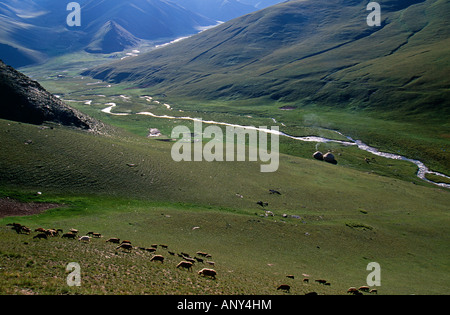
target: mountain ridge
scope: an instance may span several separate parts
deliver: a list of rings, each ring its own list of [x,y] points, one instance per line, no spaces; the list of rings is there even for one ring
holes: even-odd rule
[[[389,108],[395,99],[395,106],[402,110],[413,111],[419,107],[424,110],[436,110],[436,104],[448,111],[450,98],[445,88],[450,82],[445,73],[448,68],[448,36],[450,32],[444,12],[450,11],[448,2],[437,0],[380,1],[382,8],[382,26],[373,28],[366,25],[367,10],[365,1],[314,1],[307,0],[286,2],[233,20],[173,45],[125,61],[97,67],[82,74],[112,82],[125,82],[150,89],[156,93],[202,100],[263,98],[269,101],[294,102],[302,104],[330,104],[355,108]]]

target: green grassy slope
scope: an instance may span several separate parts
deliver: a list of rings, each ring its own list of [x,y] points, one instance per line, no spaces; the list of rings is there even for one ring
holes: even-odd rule
[[[0,271],[1,293],[149,293],[276,294],[275,286],[286,281],[285,274],[297,275],[292,292],[298,294],[313,291],[325,294],[344,294],[349,286],[364,285],[368,272],[364,269],[371,260],[382,265],[382,286],[379,291],[386,294],[433,293],[440,294],[446,291],[448,240],[447,232],[449,191],[428,187],[311,160],[282,155],[279,172],[271,174],[260,173],[258,163],[174,163],[170,156],[170,144],[132,135],[119,130],[107,137],[60,127],[51,129],[1,120],[1,195],[37,201],[51,201],[68,205],[64,208],[25,218],[7,218],[0,220],[2,226],[9,222],[20,222],[33,228],[44,227],[78,228],[83,234],[93,229],[109,237],[129,238],[137,246],[148,247],[152,243],[169,244],[169,249],[194,253],[199,250],[211,252],[220,276],[215,282],[175,269],[178,259],[160,251],[168,259],[164,265],[150,264],[148,253],[117,253],[101,239],[88,244],[59,239],[37,241],[2,227],[0,246],[3,267]],[[84,283],[81,288],[68,288],[65,282],[65,265],[76,260],[82,265]],[[304,285],[301,281],[302,273],[311,274],[311,279],[324,278],[332,282],[330,288],[316,284]],[[259,200],[267,201],[275,216],[263,218],[264,210],[255,203]],[[270,195],[267,189],[278,189],[283,195]],[[283,214],[296,215],[302,219],[283,218]],[[127,163],[137,163],[137,168],[130,168]],[[42,195],[34,196],[36,191],[42,191]],[[33,140],[32,144],[23,143],[29,139]]]
[[[234,20],[175,44],[122,62],[101,66],[85,72],[95,77],[115,82],[131,82],[152,92],[198,100],[214,100],[259,99],[269,101],[295,102],[299,105],[316,104],[337,107],[379,110],[401,113],[431,113],[437,116],[448,113],[448,39],[449,31],[446,18],[449,7],[448,2],[436,0],[420,1],[380,1],[383,21],[381,27],[369,27],[366,23],[366,1],[337,1],[290,1]]]

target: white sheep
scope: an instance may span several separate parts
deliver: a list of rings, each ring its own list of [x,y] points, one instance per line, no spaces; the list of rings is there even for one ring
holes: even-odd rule
[[[87,236],[81,236],[79,239],[79,241],[90,242],[91,237]]]

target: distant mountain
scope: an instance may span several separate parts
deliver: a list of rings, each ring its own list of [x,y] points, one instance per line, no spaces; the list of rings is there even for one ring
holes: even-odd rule
[[[202,27],[209,26],[216,24],[214,20],[201,16],[186,9],[173,2],[164,0],[91,0],[82,7],[83,17],[84,22],[81,28],[88,34],[96,33],[101,28],[109,21],[113,21],[118,25],[137,38],[150,40],[188,35],[197,33]]]
[[[357,0],[306,0],[287,2],[261,10],[225,23],[187,39],[129,60],[101,66],[83,74],[113,82],[130,81],[141,87],[145,87],[156,93],[202,100],[257,98],[304,104],[320,104],[353,108],[374,108],[390,110],[449,112],[450,60],[450,2],[441,0],[389,0],[379,1],[382,8],[382,25],[378,27],[367,26],[366,19],[369,13],[366,9],[367,1]]]
[[[127,48],[136,46],[140,41],[139,39],[134,36],[114,21],[107,21],[94,36],[92,40],[85,50],[91,53],[109,53],[121,51]]]
[[[0,93],[2,96],[2,100],[0,104],[0,118],[10,120],[33,124],[41,124],[45,122],[51,122],[83,129],[90,129],[95,130],[99,128],[101,124],[88,116],[68,106],[67,105],[40,86],[38,82],[32,80],[23,74],[8,66],[0,60]]]
[[[49,57],[79,50],[85,49],[90,52],[101,53],[109,53],[122,50],[133,45],[141,40],[174,39],[178,37],[195,34],[205,27],[216,24],[216,21],[190,11],[168,0],[90,0],[78,1],[81,6],[81,27],[68,27],[66,23],[67,16],[70,12],[66,8],[67,2],[56,0],[5,0],[0,3],[0,57],[10,64],[16,67],[43,61]]]

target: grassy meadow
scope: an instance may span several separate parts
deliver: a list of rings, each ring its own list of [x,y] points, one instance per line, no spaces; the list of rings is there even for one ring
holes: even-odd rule
[[[377,159],[380,174],[362,161],[364,156],[354,148],[336,147],[330,148],[340,153],[340,164],[334,165],[314,160],[310,156],[315,149],[315,143],[281,143],[287,153],[280,156],[280,169],[274,173],[261,173],[257,162],[174,162],[170,156],[171,143],[144,137],[149,127],[159,127],[164,133],[171,128],[173,121],[131,116],[110,116],[98,111],[105,105],[92,103],[89,111],[113,125],[106,135],[97,135],[57,126],[47,128],[1,120],[2,142],[0,175],[2,196],[21,200],[58,203],[65,206],[35,216],[4,218],[0,220],[1,294],[287,294],[275,289],[284,282],[291,285],[291,294],[302,294],[313,291],[322,294],[346,294],[347,287],[365,285],[368,262],[379,262],[382,269],[382,286],[378,288],[379,294],[444,294],[448,284],[448,190],[414,180],[416,168],[412,164],[400,161]],[[105,238],[92,240],[89,244],[58,238],[43,240],[32,239],[33,235],[18,235],[5,224],[19,222],[33,228],[78,228],[82,234],[92,231],[102,233]],[[216,280],[200,277],[196,273],[204,265],[197,262],[192,273],[174,268],[182,258],[170,255],[167,251],[194,253],[201,251],[211,253],[218,275]],[[152,244],[168,244],[168,250],[158,248],[157,252],[166,258],[163,264],[149,261],[151,254],[136,249],[131,253],[116,251],[114,245],[104,241],[110,237],[129,239],[137,247],[148,247]],[[65,266],[70,262],[79,262],[82,273],[82,287],[67,287]],[[315,279],[326,279],[330,286],[314,283]],[[255,203],[260,200],[269,203],[265,209]],[[280,191],[281,195],[269,194],[269,188]],[[304,274],[309,275],[310,283],[303,283]],[[265,216],[265,210],[271,211],[275,216]],[[296,279],[288,279],[285,275],[294,275]]]
[[[149,90],[101,82],[78,75],[84,64],[104,62],[82,54],[63,58],[42,66],[22,69],[51,92],[58,95],[70,105],[106,123],[104,134],[94,134],[55,125],[39,126],[0,120],[0,199],[10,198],[26,202],[60,203],[61,207],[27,217],[5,217],[0,219],[0,294],[303,294],[314,291],[320,294],[345,294],[349,287],[366,285],[367,264],[377,261],[381,267],[381,283],[377,294],[447,294],[449,278],[449,190],[419,180],[416,176],[417,168],[412,163],[375,157],[369,164],[364,159],[372,155],[356,148],[331,143],[319,144],[280,137],[280,167],[276,173],[260,173],[260,162],[174,162],[170,154],[173,143],[146,137],[150,128],[158,128],[168,140],[174,126],[184,125],[193,130],[192,121],[153,118],[134,114],[145,110],[159,115],[186,116],[244,125],[279,126],[281,131],[297,136],[315,135],[345,141],[334,129],[380,149],[418,159],[434,170],[449,174],[449,125],[445,118],[397,115],[388,120],[385,113],[316,108],[292,103],[248,101],[221,101],[201,102],[152,94]],[[92,230],[105,236],[89,243],[59,238],[45,240],[33,239],[35,232],[30,235],[18,234],[6,224],[14,222],[35,228],[79,229],[81,236]],[[209,252],[218,274],[216,280],[199,276],[196,272],[207,265],[196,263],[192,272],[175,268],[182,259],[176,255],[182,251],[194,256],[197,251]],[[156,253],[165,256],[164,263],[150,261],[152,254],[135,248],[131,253],[115,249],[117,245],[105,242],[110,236],[130,240],[134,246],[147,248],[154,244],[168,244],[167,250],[158,246]],[[68,287],[66,265],[71,262],[80,263],[82,282],[81,287]],[[333,151],[338,161],[336,166],[311,158],[315,150]],[[130,113],[125,117],[101,112],[110,103],[116,103],[111,113]],[[290,293],[275,290],[282,283],[291,285]],[[316,279],[326,279],[331,285],[316,284]],[[292,110],[279,110],[286,105],[297,106]],[[270,189],[278,190],[282,195],[270,194]],[[268,202],[263,209],[257,201]],[[152,102],[142,96],[152,96]]]

